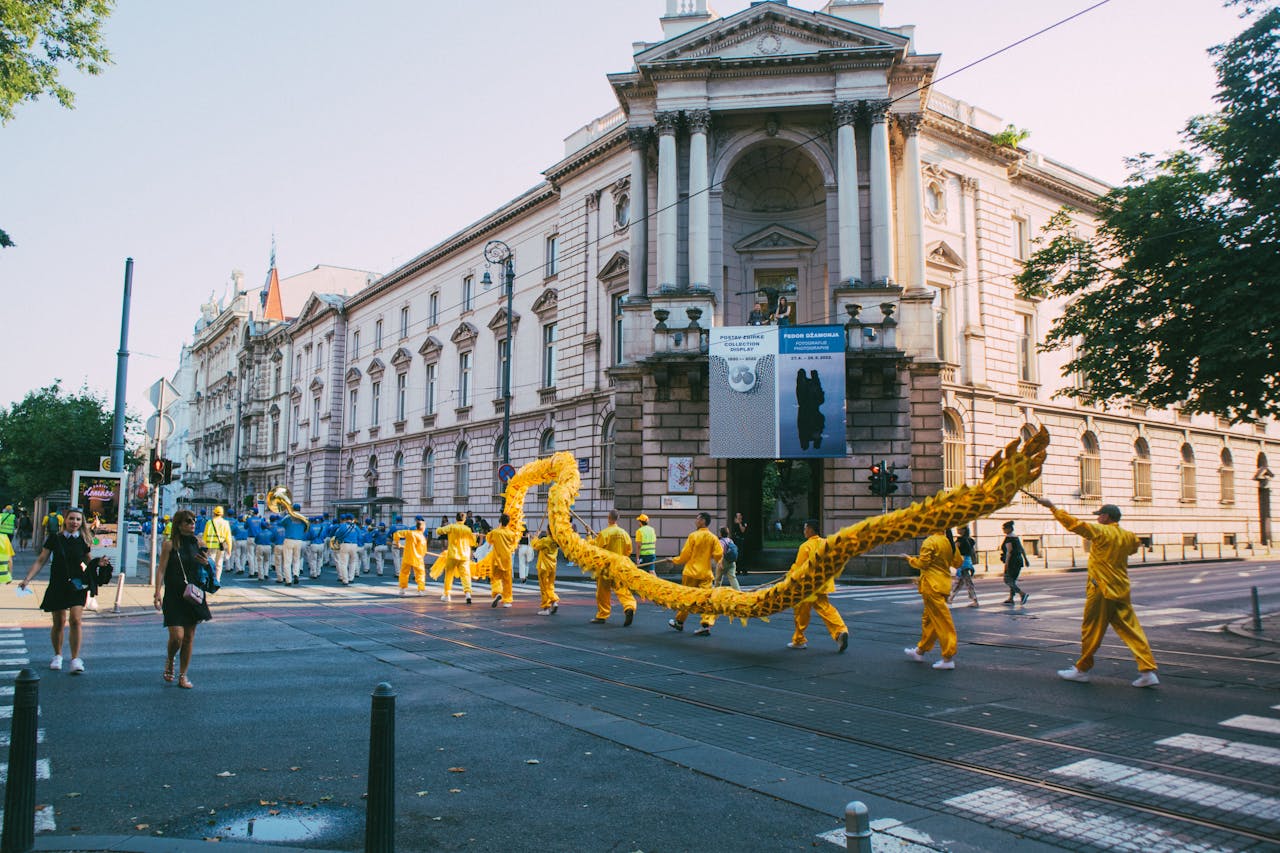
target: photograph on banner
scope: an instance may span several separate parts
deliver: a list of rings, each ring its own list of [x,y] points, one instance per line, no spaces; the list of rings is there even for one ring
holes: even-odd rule
[[[123,511],[125,503],[122,499],[123,489],[127,487],[124,473],[107,473],[92,471],[73,471],[71,495],[72,505],[82,509],[95,556],[110,556],[116,565],[120,565],[121,552],[120,531],[123,527]]]
[[[778,326],[718,327],[710,329],[709,355],[710,456],[718,458],[777,458],[777,393],[775,367],[778,351]]]
[[[840,325],[779,328],[778,383],[778,458],[841,457],[845,455],[845,331]]]

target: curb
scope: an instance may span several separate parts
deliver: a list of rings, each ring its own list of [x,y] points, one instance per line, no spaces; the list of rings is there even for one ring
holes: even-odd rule
[[[61,851],[65,853],[193,853],[210,850],[210,841],[156,836],[125,835],[121,836],[74,836],[36,835],[33,848],[37,851]],[[266,850],[276,853],[314,853],[314,849],[270,844],[252,844],[219,842],[216,849],[228,853],[262,853]]]
[[[1225,632],[1237,636],[1259,642],[1280,646],[1280,638],[1257,632],[1253,630],[1253,618],[1249,617],[1235,622],[1226,624],[1224,628]],[[1266,621],[1280,616],[1280,611],[1261,615],[1264,623],[1263,631],[1267,631]]]

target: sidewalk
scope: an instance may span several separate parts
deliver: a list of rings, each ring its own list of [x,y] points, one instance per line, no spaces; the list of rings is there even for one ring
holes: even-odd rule
[[[1226,625],[1225,630],[1230,634],[1260,642],[1276,645],[1280,645],[1280,611],[1261,615],[1261,631],[1255,631],[1252,616]]]

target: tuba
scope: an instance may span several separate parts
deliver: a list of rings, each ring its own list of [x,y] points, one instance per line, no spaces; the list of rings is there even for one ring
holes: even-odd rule
[[[293,500],[289,490],[286,486],[280,485],[273,488],[267,495],[266,503],[269,510],[287,515],[304,523],[304,530],[309,530],[309,519],[293,509]]]

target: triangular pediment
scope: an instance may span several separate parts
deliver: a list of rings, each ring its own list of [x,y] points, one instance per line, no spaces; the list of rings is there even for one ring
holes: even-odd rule
[[[597,277],[599,280],[606,281],[624,276],[629,274],[629,253],[621,250],[614,253],[607,263],[603,266]]]
[[[319,377],[315,377],[308,386],[311,391],[316,392],[323,390],[324,385],[323,381]]]
[[[886,52],[890,56],[904,52],[909,40],[898,34],[827,15],[809,12],[774,3],[762,3],[646,49],[634,57],[638,68],[661,63],[680,63],[706,61],[733,62],[781,59],[794,60],[801,57],[829,59],[844,53]]]
[[[533,304],[532,309],[540,318],[545,319],[556,312],[558,305],[558,291],[553,288],[546,288]]]
[[[478,329],[469,322],[463,321],[451,335],[451,340],[455,345],[473,342],[478,336]]]
[[[380,358],[374,357],[366,368],[366,373],[374,377],[380,376],[385,372],[386,365]]]
[[[734,243],[733,248],[740,253],[753,252],[811,251],[817,247],[819,241],[805,234],[778,224],[774,224],[749,235]]]
[[[433,336],[428,336],[418,350],[419,355],[426,357],[435,357],[439,355],[443,348],[442,344],[438,339]]]
[[[411,363],[411,354],[405,347],[399,347],[391,358],[390,362],[393,367],[401,368]]]
[[[926,259],[928,264],[952,271],[959,271],[965,269],[965,262],[958,252],[944,241],[937,241],[929,246],[926,251]]]
[[[345,381],[350,384],[358,383],[361,379],[363,374],[357,367],[353,366],[347,370],[345,377]]]
[[[487,325],[490,330],[496,334],[504,335],[506,330],[507,311],[505,306],[501,306],[495,313]],[[518,312],[512,312],[511,318],[513,331],[518,327],[520,316]]]

